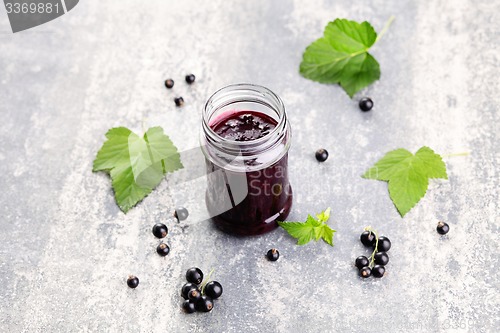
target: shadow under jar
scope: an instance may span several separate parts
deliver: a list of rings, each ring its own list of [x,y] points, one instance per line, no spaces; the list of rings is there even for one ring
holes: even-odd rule
[[[288,154],[291,138],[291,131],[283,103],[277,95],[265,87],[248,84],[238,84],[225,87],[214,93],[207,102],[203,111],[201,145],[206,160],[207,172],[207,185],[206,200],[208,212],[216,226],[225,232],[241,235],[252,235],[261,234],[272,230],[278,226],[276,221],[283,221],[289,214],[292,203],[292,191],[288,177]]]

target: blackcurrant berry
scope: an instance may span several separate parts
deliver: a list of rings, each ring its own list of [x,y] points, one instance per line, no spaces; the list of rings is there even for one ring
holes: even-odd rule
[[[139,284],[139,280],[136,276],[130,275],[127,280],[127,283],[128,287],[132,288],[136,288]]]
[[[318,162],[323,162],[327,160],[329,155],[327,150],[322,148],[316,151],[315,156]]]
[[[182,305],[183,310],[187,313],[192,313],[196,312],[195,304],[194,302],[189,300],[185,300]]]
[[[359,256],[355,261],[355,265],[358,269],[362,269],[362,268],[367,266],[369,265],[369,261],[367,257],[365,256]]]
[[[184,104],[184,100],[183,97],[177,97],[173,99],[175,100],[174,101],[176,105],[176,106],[180,107],[181,106]]]
[[[440,221],[439,221],[436,229],[439,234],[444,235],[448,233],[449,229],[449,225],[447,223]]]
[[[364,231],[360,236],[360,241],[361,241],[363,245],[367,246],[367,247],[375,245],[376,239],[376,237],[374,233],[370,231]]]
[[[188,282],[189,283],[184,284],[182,288],[181,289],[181,295],[184,299],[188,299],[188,294],[190,290],[194,289],[198,289],[197,285],[196,285],[192,283]]]
[[[165,256],[169,254],[170,250],[169,246],[168,245],[164,243],[160,243],[157,247],[156,252],[161,256]]]
[[[216,281],[211,281],[207,283],[204,288],[204,293],[209,297],[213,299],[217,299],[218,298],[222,295],[223,289],[220,283]]]
[[[187,209],[183,207],[178,207],[175,209],[174,216],[179,220],[177,221],[182,221],[187,219],[189,215],[189,213]]]
[[[274,248],[273,248],[269,250],[266,255],[267,259],[271,261],[275,261],[278,260],[279,256],[280,255],[278,250]]]
[[[213,308],[213,301],[210,297],[203,295],[197,302],[196,300],[195,306],[196,310],[202,312],[208,312],[212,310]]]
[[[379,278],[383,277],[383,276],[385,273],[385,267],[381,265],[375,265],[372,269],[372,271],[371,272],[374,277]]]
[[[373,106],[373,102],[370,98],[366,97],[364,98],[362,98],[359,102],[359,106],[362,111],[366,112],[371,110]]]
[[[378,245],[377,252],[385,252],[389,251],[391,247],[391,243],[389,239],[387,237],[381,236],[380,236],[378,240]]]
[[[203,275],[202,271],[199,268],[193,267],[189,269],[188,269],[186,273],[186,279],[187,281],[195,284],[198,285],[203,281]]]
[[[374,256],[374,260],[375,264],[385,266],[389,261],[389,257],[386,252],[377,252]]]
[[[162,238],[166,237],[168,233],[168,229],[165,224],[161,223],[158,223],[154,225],[152,231],[154,236],[158,238]]]
[[[363,278],[368,278],[371,274],[371,269],[367,266],[364,267],[359,270],[359,275]]]
[[[195,75],[191,74],[187,75],[186,75],[185,79],[188,84],[192,84],[195,80]]]
[[[174,85],[174,81],[171,79],[167,79],[166,81],[165,79],[165,84],[166,88],[171,89]]]
[[[195,302],[201,299],[202,295],[200,291],[196,288],[197,289],[192,289],[187,293],[188,299]]]

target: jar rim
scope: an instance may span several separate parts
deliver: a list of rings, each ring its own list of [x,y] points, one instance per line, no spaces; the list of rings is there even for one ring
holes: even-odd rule
[[[285,107],[281,98],[268,88],[260,85],[247,83],[238,83],[236,84],[231,84],[220,88],[213,93],[207,101],[204,106],[202,118],[204,130],[208,132],[213,139],[217,138],[218,140],[230,142],[233,144],[241,147],[257,145],[267,140],[271,137],[275,135],[278,131],[282,130],[286,121]],[[209,124],[210,116],[207,111],[210,107],[210,103],[213,103],[216,98],[220,97],[221,93],[234,91],[235,90],[252,91],[260,93],[267,93],[274,99],[277,104],[277,111],[278,117],[276,126],[266,135],[260,138],[254,140],[244,141],[237,141],[228,139],[215,132]],[[232,101],[231,103],[239,102],[237,101]],[[244,102],[244,99],[240,100]]]

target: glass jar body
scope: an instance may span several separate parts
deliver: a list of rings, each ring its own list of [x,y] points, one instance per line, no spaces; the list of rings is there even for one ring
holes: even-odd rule
[[[268,89],[260,86],[245,84],[237,84],[220,89],[208,100],[204,110],[201,140],[203,152],[205,156],[207,169],[207,181],[206,202],[208,211],[215,225],[225,232],[242,235],[251,235],[265,233],[277,227],[277,222],[286,218],[291,208],[293,195],[288,175],[288,152],[291,141],[291,131],[282,100]]]

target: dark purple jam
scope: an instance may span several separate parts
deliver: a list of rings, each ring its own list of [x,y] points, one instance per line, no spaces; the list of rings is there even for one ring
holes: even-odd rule
[[[273,119],[261,113],[247,111],[243,112],[239,112],[230,114],[217,122],[211,125],[211,128],[220,136],[226,139],[236,141],[249,141],[258,139],[263,137],[276,127],[277,122]]]
[[[209,212],[214,212],[228,200],[227,192],[232,204],[230,209],[217,215],[212,218],[217,227],[228,233],[243,235],[253,235],[265,233],[277,227],[276,221],[283,221],[289,214],[292,202],[292,191],[289,182],[287,164],[288,155],[286,152],[281,158],[267,167],[256,170],[255,165],[251,159],[246,161],[247,171],[235,171],[224,169],[207,160],[207,173],[215,176],[208,177],[207,205]],[[269,134],[277,125],[277,121],[263,113],[252,111],[232,111],[224,114],[210,124],[213,131],[223,138],[234,141],[250,141],[262,138]],[[228,179],[235,179],[236,177],[245,178],[248,192],[244,198],[235,204],[231,192]],[[272,160],[277,158],[281,155],[277,150],[275,156],[266,155],[265,159]]]

